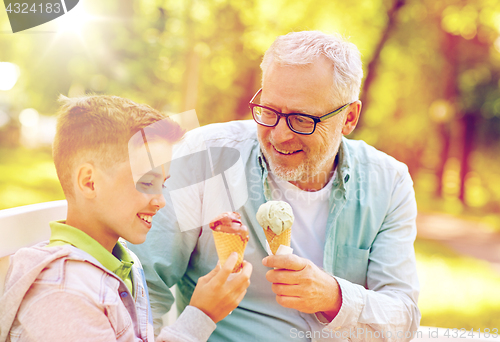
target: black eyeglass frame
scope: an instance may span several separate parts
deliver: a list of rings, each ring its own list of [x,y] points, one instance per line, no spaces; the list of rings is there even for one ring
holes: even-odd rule
[[[272,108],[258,104],[253,103],[256,97],[263,91],[261,87],[257,92],[252,98],[249,103],[249,107],[252,113],[253,120],[259,124],[266,127],[274,127],[278,124],[281,117],[285,118],[289,129],[295,133],[303,135],[310,135],[314,133],[316,128],[317,123],[324,121],[338,114],[344,110],[348,106],[354,102],[348,103],[338,108],[331,112],[319,117],[307,114],[297,113],[287,113],[289,114],[282,113]],[[314,121],[314,125],[313,129],[310,133],[306,133],[295,130],[292,126],[289,120],[289,116],[301,116],[309,118]],[[277,115],[277,119],[274,125],[269,125],[259,122],[255,117],[253,108],[255,107],[264,108],[271,111]]]

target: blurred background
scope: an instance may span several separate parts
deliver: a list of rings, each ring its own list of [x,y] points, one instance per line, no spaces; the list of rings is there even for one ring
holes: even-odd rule
[[[500,2],[495,0],[224,0],[80,0],[79,4],[65,16],[30,30],[12,34],[5,8],[0,4],[0,194],[0,209],[64,198],[51,159],[50,146],[54,133],[58,94],[73,96],[89,93],[118,95],[149,104],[165,112],[178,113],[195,108],[201,124],[251,118],[247,103],[259,87],[261,75],[259,65],[263,54],[277,36],[293,31],[310,30],[341,33],[357,45],[362,54],[365,76],[361,96],[363,111],[358,127],[350,137],[364,140],[408,165],[415,184],[419,212],[416,250],[421,288],[420,305],[423,325],[480,330],[500,328],[500,148]]]

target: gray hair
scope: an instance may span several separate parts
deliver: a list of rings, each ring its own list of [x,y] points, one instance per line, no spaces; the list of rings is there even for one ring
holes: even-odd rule
[[[338,34],[328,35],[319,31],[303,31],[301,32],[294,32],[278,37],[264,55],[261,67],[264,77],[269,66],[274,62],[287,66],[298,65],[308,65],[313,63],[322,55],[332,62],[334,68],[333,75],[333,99],[338,105],[358,100],[363,73],[360,52],[354,44],[349,42]]]

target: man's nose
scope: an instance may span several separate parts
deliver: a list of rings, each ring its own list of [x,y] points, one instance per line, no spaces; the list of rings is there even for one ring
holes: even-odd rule
[[[278,143],[287,141],[293,139],[295,132],[291,131],[287,124],[286,119],[285,117],[280,117],[278,124],[272,129],[272,133],[273,141]]]

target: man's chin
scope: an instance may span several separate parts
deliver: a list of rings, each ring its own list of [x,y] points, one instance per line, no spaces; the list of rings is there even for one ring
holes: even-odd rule
[[[299,166],[295,168],[283,167],[281,166],[271,165],[270,168],[273,175],[281,179],[282,180],[290,182],[293,181],[301,181],[304,177],[304,169],[302,165]]]
[[[300,181],[307,177],[308,171],[303,163],[295,167],[285,166],[281,165],[277,165],[268,155],[267,151],[262,151],[265,160],[272,174],[282,180],[291,182]]]

